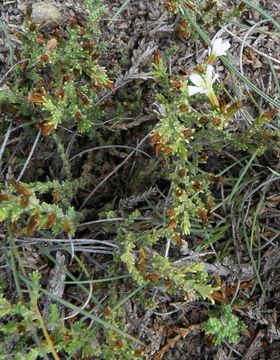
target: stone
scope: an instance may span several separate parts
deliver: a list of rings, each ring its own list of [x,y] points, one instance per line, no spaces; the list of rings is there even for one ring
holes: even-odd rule
[[[31,19],[33,22],[38,24],[42,26],[43,25],[55,26],[60,24],[62,20],[62,15],[58,8],[51,2],[48,0],[43,0],[45,1],[40,1],[36,3],[33,3],[32,8]]]

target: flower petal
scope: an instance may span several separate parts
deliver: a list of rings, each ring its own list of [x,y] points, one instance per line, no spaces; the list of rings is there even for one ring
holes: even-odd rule
[[[202,77],[201,76],[201,75],[194,73],[192,74],[191,74],[189,78],[191,82],[195,85],[199,87],[203,82],[204,81]]]
[[[222,42],[224,40],[221,38],[217,38],[213,41],[212,42],[212,52],[217,54],[222,46]]]
[[[204,90],[199,87],[195,86],[188,86],[188,90],[189,96],[195,95],[195,94],[199,93],[204,94]]]
[[[212,80],[213,66],[211,65],[207,65],[206,71],[205,80],[207,87],[211,86],[212,84]]]
[[[222,38],[216,38],[216,39],[211,41],[212,47],[212,52],[209,48],[209,56],[211,53],[216,55],[217,56],[226,55],[227,50],[231,47],[230,43],[227,39],[224,43]]]
[[[212,84],[214,84],[214,82],[217,82],[215,81],[219,79],[219,74],[215,74],[212,80]]]
[[[230,40],[228,40],[224,42],[223,45],[223,50],[225,51],[229,50],[229,49],[231,46],[230,42],[228,41]]]

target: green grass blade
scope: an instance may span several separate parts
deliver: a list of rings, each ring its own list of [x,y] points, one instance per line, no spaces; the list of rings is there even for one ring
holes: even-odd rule
[[[11,270],[14,278],[15,284],[16,289],[20,300],[22,300],[23,295],[22,292],[19,281],[17,268],[13,251],[13,245],[10,251],[10,255],[5,248],[5,256],[7,263]],[[12,243],[13,244],[12,238],[8,238]]]
[[[79,284],[78,281],[74,275],[65,268],[61,269],[64,271],[65,271],[66,275],[74,282],[76,283],[78,287],[82,290],[88,295],[89,295],[89,291],[83,284]],[[38,244],[36,246],[38,247],[39,251],[49,258],[52,262],[60,267],[62,267],[61,266],[52,255],[50,255],[48,251],[44,248]],[[91,298],[94,302],[97,306],[98,304],[99,309],[103,309],[104,307],[97,298],[93,295],[92,294]]]
[[[273,76],[276,87],[279,95],[280,95],[280,80],[274,68],[272,61],[269,58],[267,59],[271,70],[271,72]]]
[[[269,167],[268,168],[272,173],[273,174],[277,176],[278,177],[280,177],[280,173],[279,173],[275,170]]]
[[[280,24],[268,13],[255,3],[249,0],[242,0],[242,2],[255,10],[263,17],[270,20],[273,25],[280,31]]]
[[[250,160],[249,160],[247,164],[242,171],[239,178],[238,179],[236,183],[233,188],[231,193],[227,199],[227,201],[231,201],[234,195],[238,190],[241,182],[251,165],[257,155],[258,152],[256,151],[252,156]]]
[[[247,247],[248,252],[253,268],[258,282],[261,288],[263,293],[265,292],[262,282],[257,266],[256,262],[253,255],[251,246],[250,245],[250,241],[247,234],[245,225],[243,223],[242,228],[242,233],[244,237]]]
[[[249,80],[238,71],[229,61],[226,57],[222,56],[221,59],[224,64],[227,68],[233,72],[235,76],[239,78],[241,80],[256,93],[262,97],[268,102],[272,105],[280,109],[280,103],[279,101],[272,98],[256,86]]]
[[[75,281],[65,281],[62,283],[67,284],[88,284],[108,282],[122,279],[131,277],[131,275],[129,274],[125,275],[122,275],[108,278],[104,278],[93,280]],[[58,283],[57,281],[56,283]]]
[[[143,285],[137,288],[133,291],[131,292],[125,297],[121,300],[114,306],[113,310],[115,310],[121,306],[132,297],[138,293],[139,291],[145,287],[145,285]]]
[[[10,36],[7,28],[6,25],[0,17],[0,27],[2,30],[6,39],[9,51],[9,61],[11,66],[14,66],[14,53],[12,44],[10,40]]]
[[[124,2],[117,11],[111,19],[108,24],[109,27],[112,23],[120,14],[128,4],[131,1],[129,0],[125,0]]]
[[[19,274],[19,276],[23,282],[24,282],[32,288],[40,291],[49,297],[53,300],[70,309],[81,314],[94,321],[98,324],[102,326],[107,329],[115,331],[115,332],[124,337],[142,345],[144,344],[139,340],[127,333],[113,325],[78,307],[53,294],[46,290],[38,286],[38,287],[33,284],[30,280],[26,278],[21,274]]]

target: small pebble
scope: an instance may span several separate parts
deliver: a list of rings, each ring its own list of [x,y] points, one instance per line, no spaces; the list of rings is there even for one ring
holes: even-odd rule
[[[33,4],[31,16],[32,21],[39,24],[43,24],[45,23],[58,25],[62,20],[62,15],[60,11],[54,4],[49,1],[45,0],[46,1],[42,1]]]
[[[129,26],[128,25],[125,21],[124,23],[121,23],[118,28],[123,30],[128,29]]]
[[[70,17],[74,17],[76,15],[74,10],[72,9],[69,10],[69,15]]]

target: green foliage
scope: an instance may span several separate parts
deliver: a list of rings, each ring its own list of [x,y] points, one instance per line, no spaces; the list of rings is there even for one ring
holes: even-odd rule
[[[222,305],[219,310],[217,306],[204,326],[204,329],[207,334],[214,336],[214,340],[216,344],[221,344],[224,340],[228,340],[228,342],[234,344],[238,343],[240,335],[240,331],[241,331],[247,327],[242,321],[240,321],[238,317],[232,314],[231,305]]]
[[[98,33],[97,28],[98,20],[105,9],[99,6],[98,2],[88,2],[91,10],[87,20],[74,21],[65,29],[55,30],[49,34],[42,33],[31,24],[27,33],[18,35],[23,43],[24,49],[18,56],[19,65],[16,70],[17,80],[13,82],[11,86],[0,92],[0,106],[2,110],[17,113],[21,118],[21,122],[34,121],[42,131],[43,135],[47,136],[60,125],[67,126],[72,126],[76,124],[80,132],[88,132],[96,121],[103,115],[100,106],[93,105],[97,94],[106,87],[111,88],[111,83],[104,68],[98,64],[100,46],[96,42]]]
[[[131,360],[140,358],[136,356],[135,351],[131,345],[129,341],[120,336],[116,333],[112,331],[108,331],[106,334],[106,338],[105,342],[101,347],[101,351],[102,355],[105,359],[120,360],[124,359],[125,360]],[[113,309],[108,306],[105,310],[105,320],[114,325],[119,327],[121,323],[125,330],[127,326],[124,311],[120,307],[117,309]]]
[[[12,348],[15,359],[34,360],[40,356],[50,354],[51,350],[45,339],[41,331],[41,321],[36,308],[36,304],[40,299],[40,275],[37,271],[30,274],[31,287],[30,290],[30,302],[11,304],[1,293],[0,300],[0,324],[1,322],[0,334],[1,338],[0,349],[0,354],[6,354],[8,348]],[[106,332],[105,339],[96,327],[89,328],[85,322],[77,320],[66,325],[63,320],[56,304],[51,304],[49,313],[45,320],[48,329],[50,340],[51,338],[57,353],[66,354],[71,358],[77,356],[84,359],[90,356],[94,356],[98,359],[104,359],[109,360],[113,359],[120,360],[125,359],[127,360],[134,359],[134,350],[131,346],[131,343],[111,330]],[[122,309],[114,310],[107,308],[104,319],[109,323],[125,329],[125,318]],[[33,345],[29,342],[33,338],[35,341]],[[0,360],[5,358],[0,356]]]
[[[155,184],[153,172],[165,180],[169,191],[165,204],[143,198],[149,206],[144,211],[124,209],[122,215],[115,205],[119,195],[98,209],[98,215],[101,220],[123,217],[123,221],[105,221],[99,234],[115,239],[113,258],[109,265],[100,266],[107,276],[113,276],[127,270],[129,279],[125,284],[117,281],[111,286],[97,284],[98,291],[106,293],[106,307],[102,303],[96,312],[102,321],[124,331],[129,331],[125,311],[121,305],[140,288],[136,303],[143,308],[156,310],[157,304],[152,295],[156,288],[171,296],[188,301],[203,299],[213,302],[212,293],[217,289],[213,285],[203,263],[191,261],[180,267],[174,252],[165,250],[163,245],[171,243],[175,250],[188,241],[195,224],[201,232],[207,232],[215,222],[211,218],[217,185],[224,185],[225,178],[209,170],[208,158],[214,154],[220,154],[227,148],[261,156],[268,150],[278,151],[280,133],[270,123],[275,115],[273,111],[260,114],[252,124],[235,132],[233,117],[242,106],[220,84],[211,86],[210,91],[190,96],[188,75],[171,75],[166,60],[177,51],[175,45],[162,57],[158,52],[154,56],[152,71],[156,82],[153,86],[158,122],[150,136],[158,159],[150,161],[149,166],[140,170],[131,181],[134,186],[147,184],[146,179],[152,178],[151,183]],[[83,214],[72,207],[74,197],[79,189],[99,179],[84,169],[85,176],[75,179],[63,142],[55,130],[61,126],[71,129],[75,128],[84,133],[97,145],[106,144],[102,133],[98,128],[105,110],[99,100],[101,92],[106,89],[114,90],[106,71],[98,60],[104,48],[98,23],[104,13],[101,0],[84,0],[89,11],[86,19],[75,19],[66,27],[54,30],[47,34],[30,24],[25,34],[15,34],[23,43],[23,51],[18,55],[15,80],[0,90],[0,111],[14,115],[20,127],[35,124],[45,137],[52,135],[62,162],[66,181],[18,182],[7,177],[7,183],[0,186],[0,223],[7,231],[7,238],[40,235],[75,235],[76,226]],[[132,360],[138,357],[136,345],[113,330],[86,321],[78,314],[69,321],[63,320],[59,306],[50,303],[48,315],[44,319],[40,313],[41,279],[38,271],[29,275],[30,286],[19,301],[0,295],[0,355],[11,349],[15,359],[31,360],[56,352],[70,358],[94,358],[102,360]],[[235,344],[244,325],[232,312],[230,306],[225,305],[220,308],[218,315],[212,314],[205,325],[205,332],[214,336],[218,345],[225,339]],[[114,98],[114,112],[116,123],[110,127],[119,143],[123,140],[120,119],[133,117],[141,112],[143,89],[135,86],[134,90],[123,88],[117,92],[123,103]],[[239,4],[222,15],[216,2],[201,1],[184,2],[195,18],[206,27],[221,23],[241,10]],[[21,271],[27,272],[14,248],[9,253],[14,276]],[[104,180],[104,156],[99,153],[94,156],[94,169]],[[178,36],[185,37],[195,34],[184,19],[179,25]],[[193,70],[206,83],[208,59]],[[77,273],[82,268],[89,278],[90,272],[76,254],[77,264],[71,264]],[[178,14],[180,5],[178,1],[168,1],[165,5],[168,10]],[[22,284],[22,276],[18,277],[16,286],[18,290]],[[93,296],[91,292],[87,307],[91,306]],[[7,126],[3,121],[0,132]],[[72,273],[63,269],[70,278]],[[226,224],[222,233],[231,225]],[[92,212],[91,207],[83,212]],[[125,291],[119,291],[124,284]],[[153,211],[156,216],[149,218]]]
[[[160,242],[162,238],[167,238],[175,235],[168,228],[164,227],[157,229],[153,229],[150,231],[141,231],[141,233],[131,230],[136,223],[131,223],[131,219],[137,214],[133,213],[126,223],[120,226],[116,240],[121,248],[121,254],[115,254],[115,262],[122,262],[126,267],[128,271],[132,276],[133,280],[140,286],[144,285],[148,287],[155,286],[162,289],[166,292],[174,295],[178,295],[182,296],[186,299],[192,300],[200,298],[212,300],[211,294],[215,289],[210,285],[208,275],[202,263],[195,263],[180,267],[176,267],[171,260],[157,253],[153,248]],[[128,230],[123,226],[128,226]]]
[[[39,338],[40,344],[38,349],[35,342],[34,347],[28,345],[31,339],[34,335],[34,331],[41,330],[41,324],[39,320],[38,315],[32,304],[31,300],[29,304],[24,304],[18,303],[12,306],[1,294],[1,313],[0,320],[6,320],[2,323],[0,333],[3,339],[0,346],[1,353],[5,355],[7,347],[11,347],[15,338],[16,342],[13,347],[13,352],[16,359],[25,359],[23,360],[36,359],[39,355],[43,355],[42,350],[46,355],[50,350],[46,344],[44,338]],[[51,312],[47,319],[48,327],[53,329],[51,334],[56,341],[56,347],[58,351],[64,349],[71,355],[76,353],[88,340],[88,332],[83,323],[76,322],[71,329],[65,328],[58,312],[56,305],[51,305]],[[40,278],[39,273],[35,272],[31,274],[31,280],[35,288],[29,296],[36,301],[39,299],[38,284]]]
[[[74,208],[68,206],[64,207],[62,203],[62,207],[55,203],[51,204],[40,200],[40,199],[36,194],[36,192],[43,193],[55,187],[57,182],[50,185],[46,183],[40,188],[39,182],[35,186],[19,183],[13,180],[7,191],[3,192],[0,196],[1,201],[0,214],[0,221],[4,221],[8,224],[10,233],[17,235],[23,234],[34,235],[34,232],[38,230],[51,230],[54,235],[60,234],[64,231],[74,236],[75,229],[74,225],[76,216]],[[54,197],[59,203],[58,197],[60,197],[59,188],[63,188],[64,202],[68,195],[70,196],[76,184],[77,187],[77,181],[69,186],[66,185],[71,184],[65,182],[52,192]]]
[[[275,111],[269,111],[261,115],[248,128],[243,131],[232,132],[233,116],[242,106],[239,102],[226,103],[216,97],[217,89],[211,84],[207,93],[208,105],[204,104],[202,112],[196,105],[205,100],[205,95],[197,94],[193,96],[188,95],[190,82],[186,76],[168,76],[167,66],[164,66],[162,59],[158,53],[153,64],[153,73],[163,91],[156,96],[159,121],[153,132],[151,140],[155,147],[157,155],[162,154],[164,159],[170,159],[167,166],[172,192],[172,203],[167,215],[170,220],[167,226],[170,230],[175,230],[189,236],[191,229],[191,219],[198,219],[205,227],[209,226],[209,217],[214,204],[212,192],[213,185],[223,183],[224,178],[206,171],[208,157],[215,152],[219,152],[230,143],[233,150],[242,150],[250,154],[257,153],[260,157],[265,151],[273,149],[278,154],[280,131],[267,126],[272,120],[276,113]],[[205,80],[209,66],[206,62],[195,67],[194,74]]]

